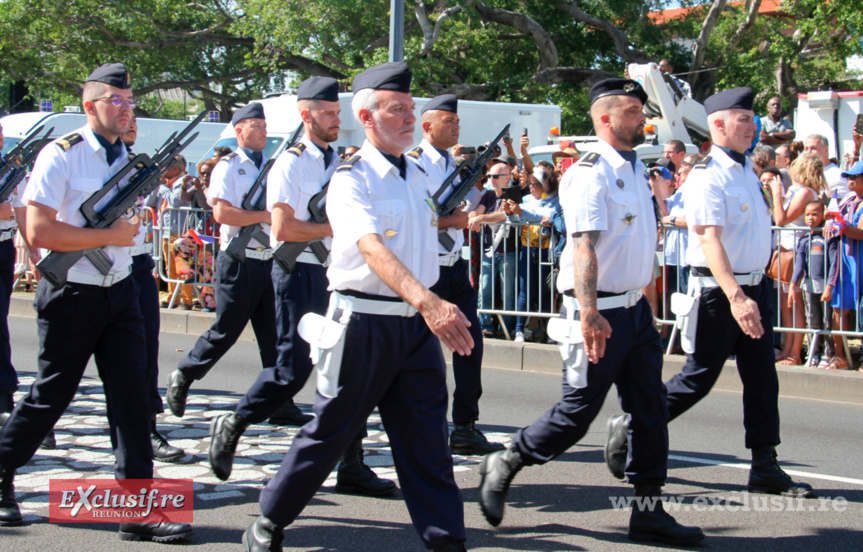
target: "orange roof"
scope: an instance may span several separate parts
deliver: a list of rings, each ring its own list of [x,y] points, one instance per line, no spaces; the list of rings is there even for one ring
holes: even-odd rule
[[[651,12],[649,16],[655,24],[662,24],[674,19],[685,16],[696,8],[688,7],[686,8],[677,8],[665,10],[658,12]],[[772,15],[777,14],[780,6],[781,0],[762,0],[759,10],[759,14],[768,15]],[[745,6],[744,2],[736,1],[738,2],[730,2],[728,6]]]

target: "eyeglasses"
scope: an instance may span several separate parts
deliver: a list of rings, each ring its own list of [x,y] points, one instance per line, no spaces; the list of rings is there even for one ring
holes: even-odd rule
[[[685,167],[692,168],[693,164],[690,163],[685,161],[682,161],[681,163],[681,167]]]
[[[510,175],[507,174],[500,174],[498,175],[494,174],[490,174],[489,177],[493,179],[506,177]]]
[[[118,107],[125,107],[133,108],[136,106],[137,102],[136,98],[132,97],[126,98],[116,94],[93,99],[92,101],[108,100],[113,106]]]

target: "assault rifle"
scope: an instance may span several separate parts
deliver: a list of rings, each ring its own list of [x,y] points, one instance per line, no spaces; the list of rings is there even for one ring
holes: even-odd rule
[[[273,257],[285,272],[290,274],[295,268],[299,256],[308,246],[320,263],[324,265],[330,253],[319,237],[319,239],[303,242],[283,242],[274,250]],[[328,222],[325,206],[322,202],[327,194],[329,183],[319,192],[310,199],[308,207],[311,216],[309,222],[321,224]]]
[[[25,167],[29,166],[44,146],[50,142],[49,137],[54,128],[50,128],[42,137],[34,141],[35,138],[45,126],[40,126],[29,134],[5,156],[5,163],[0,170],[0,182],[4,182],[0,188],[0,203],[4,203],[15,189],[26,173]],[[6,182],[2,181],[8,175]]]
[[[439,216],[447,216],[453,214],[461,205],[467,195],[481,177],[483,173],[483,168],[488,160],[492,159],[495,153],[495,146],[504,136],[508,134],[510,125],[508,124],[503,129],[482,153],[475,159],[464,159],[446,179],[432,197]],[[447,251],[451,251],[455,244],[454,240],[447,234],[446,230],[439,230],[438,237],[440,242]],[[441,203],[440,198],[451,186],[453,182],[458,177],[462,178],[449,195]]]
[[[246,249],[252,238],[268,248],[269,244],[269,236],[263,231],[260,222],[240,228],[239,233],[230,240],[225,252],[234,259],[240,262],[246,262]],[[242,202],[241,209],[251,211],[260,211],[266,209],[266,177],[276,159],[270,159],[262,168],[256,180]],[[291,137],[286,148],[292,147],[298,139],[303,127],[302,121]],[[252,200],[258,192],[260,190],[257,200],[253,204]]]
[[[187,125],[179,134],[173,133],[168,139],[154,154],[152,158],[146,154],[138,154],[132,157],[123,168],[108,180],[102,188],[94,193],[81,205],[80,210],[86,220],[84,228],[104,229],[109,227],[117,220],[134,208],[139,199],[145,197],[158,187],[161,177],[173,164],[176,156],[198,137],[198,133],[193,134],[186,141],[182,142],[195,126],[202,121],[207,112],[203,111],[198,117]],[[69,269],[84,256],[105,276],[110,272],[113,263],[101,247],[93,249],[65,252],[52,252],[36,265],[42,274],[56,289],[66,284]],[[116,192],[98,211],[95,206],[112,192]],[[128,181],[121,187],[120,185],[128,176]]]

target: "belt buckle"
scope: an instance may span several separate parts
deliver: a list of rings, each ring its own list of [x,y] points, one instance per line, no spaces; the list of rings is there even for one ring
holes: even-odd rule
[[[637,303],[639,298],[637,290],[634,290],[627,292],[626,297],[627,300],[626,305],[627,308],[633,308]]]
[[[114,277],[117,275],[114,273],[110,273],[108,274],[103,276],[102,282],[99,287],[110,287],[114,282],[113,283]]]
[[[750,278],[749,285],[752,286],[756,285],[761,282],[760,281],[762,276],[762,271],[756,271],[749,274]]]

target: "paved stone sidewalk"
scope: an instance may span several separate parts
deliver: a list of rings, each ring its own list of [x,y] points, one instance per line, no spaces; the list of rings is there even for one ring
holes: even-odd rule
[[[196,508],[213,509],[221,504],[255,502],[263,485],[273,476],[299,428],[263,424],[251,426],[240,440],[231,477],[227,482],[220,481],[211,472],[207,458],[210,419],[231,410],[240,398],[238,394],[213,392],[197,389],[189,397],[185,416],[181,420],[168,413],[159,416],[159,429],[171,444],[185,449],[186,455],[179,463],[155,462],[155,476],[159,478],[186,478],[194,480]],[[33,522],[48,516],[48,488],[50,479],[84,478],[88,479],[113,478],[113,458],[108,431],[103,390],[98,379],[85,377],[82,381],[75,399],[55,426],[57,445],[55,450],[39,449],[29,464],[19,469],[15,479],[16,493],[25,521]],[[367,424],[368,436],[364,441],[365,461],[381,477],[397,480],[390,446],[378,413],[374,411]],[[454,456],[455,472],[469,470],[479,463],[480,457]],[[16,401],[22,398],[32,382],[33,377],[22,377],[20,390],[15,397]],[[491,441],[508,442],[509,434],[487,433]],[[335,484],[335,471],[324,484],[323,489],[331,491]],[[311,411],[309,405],[300,405],[307,412]]]

